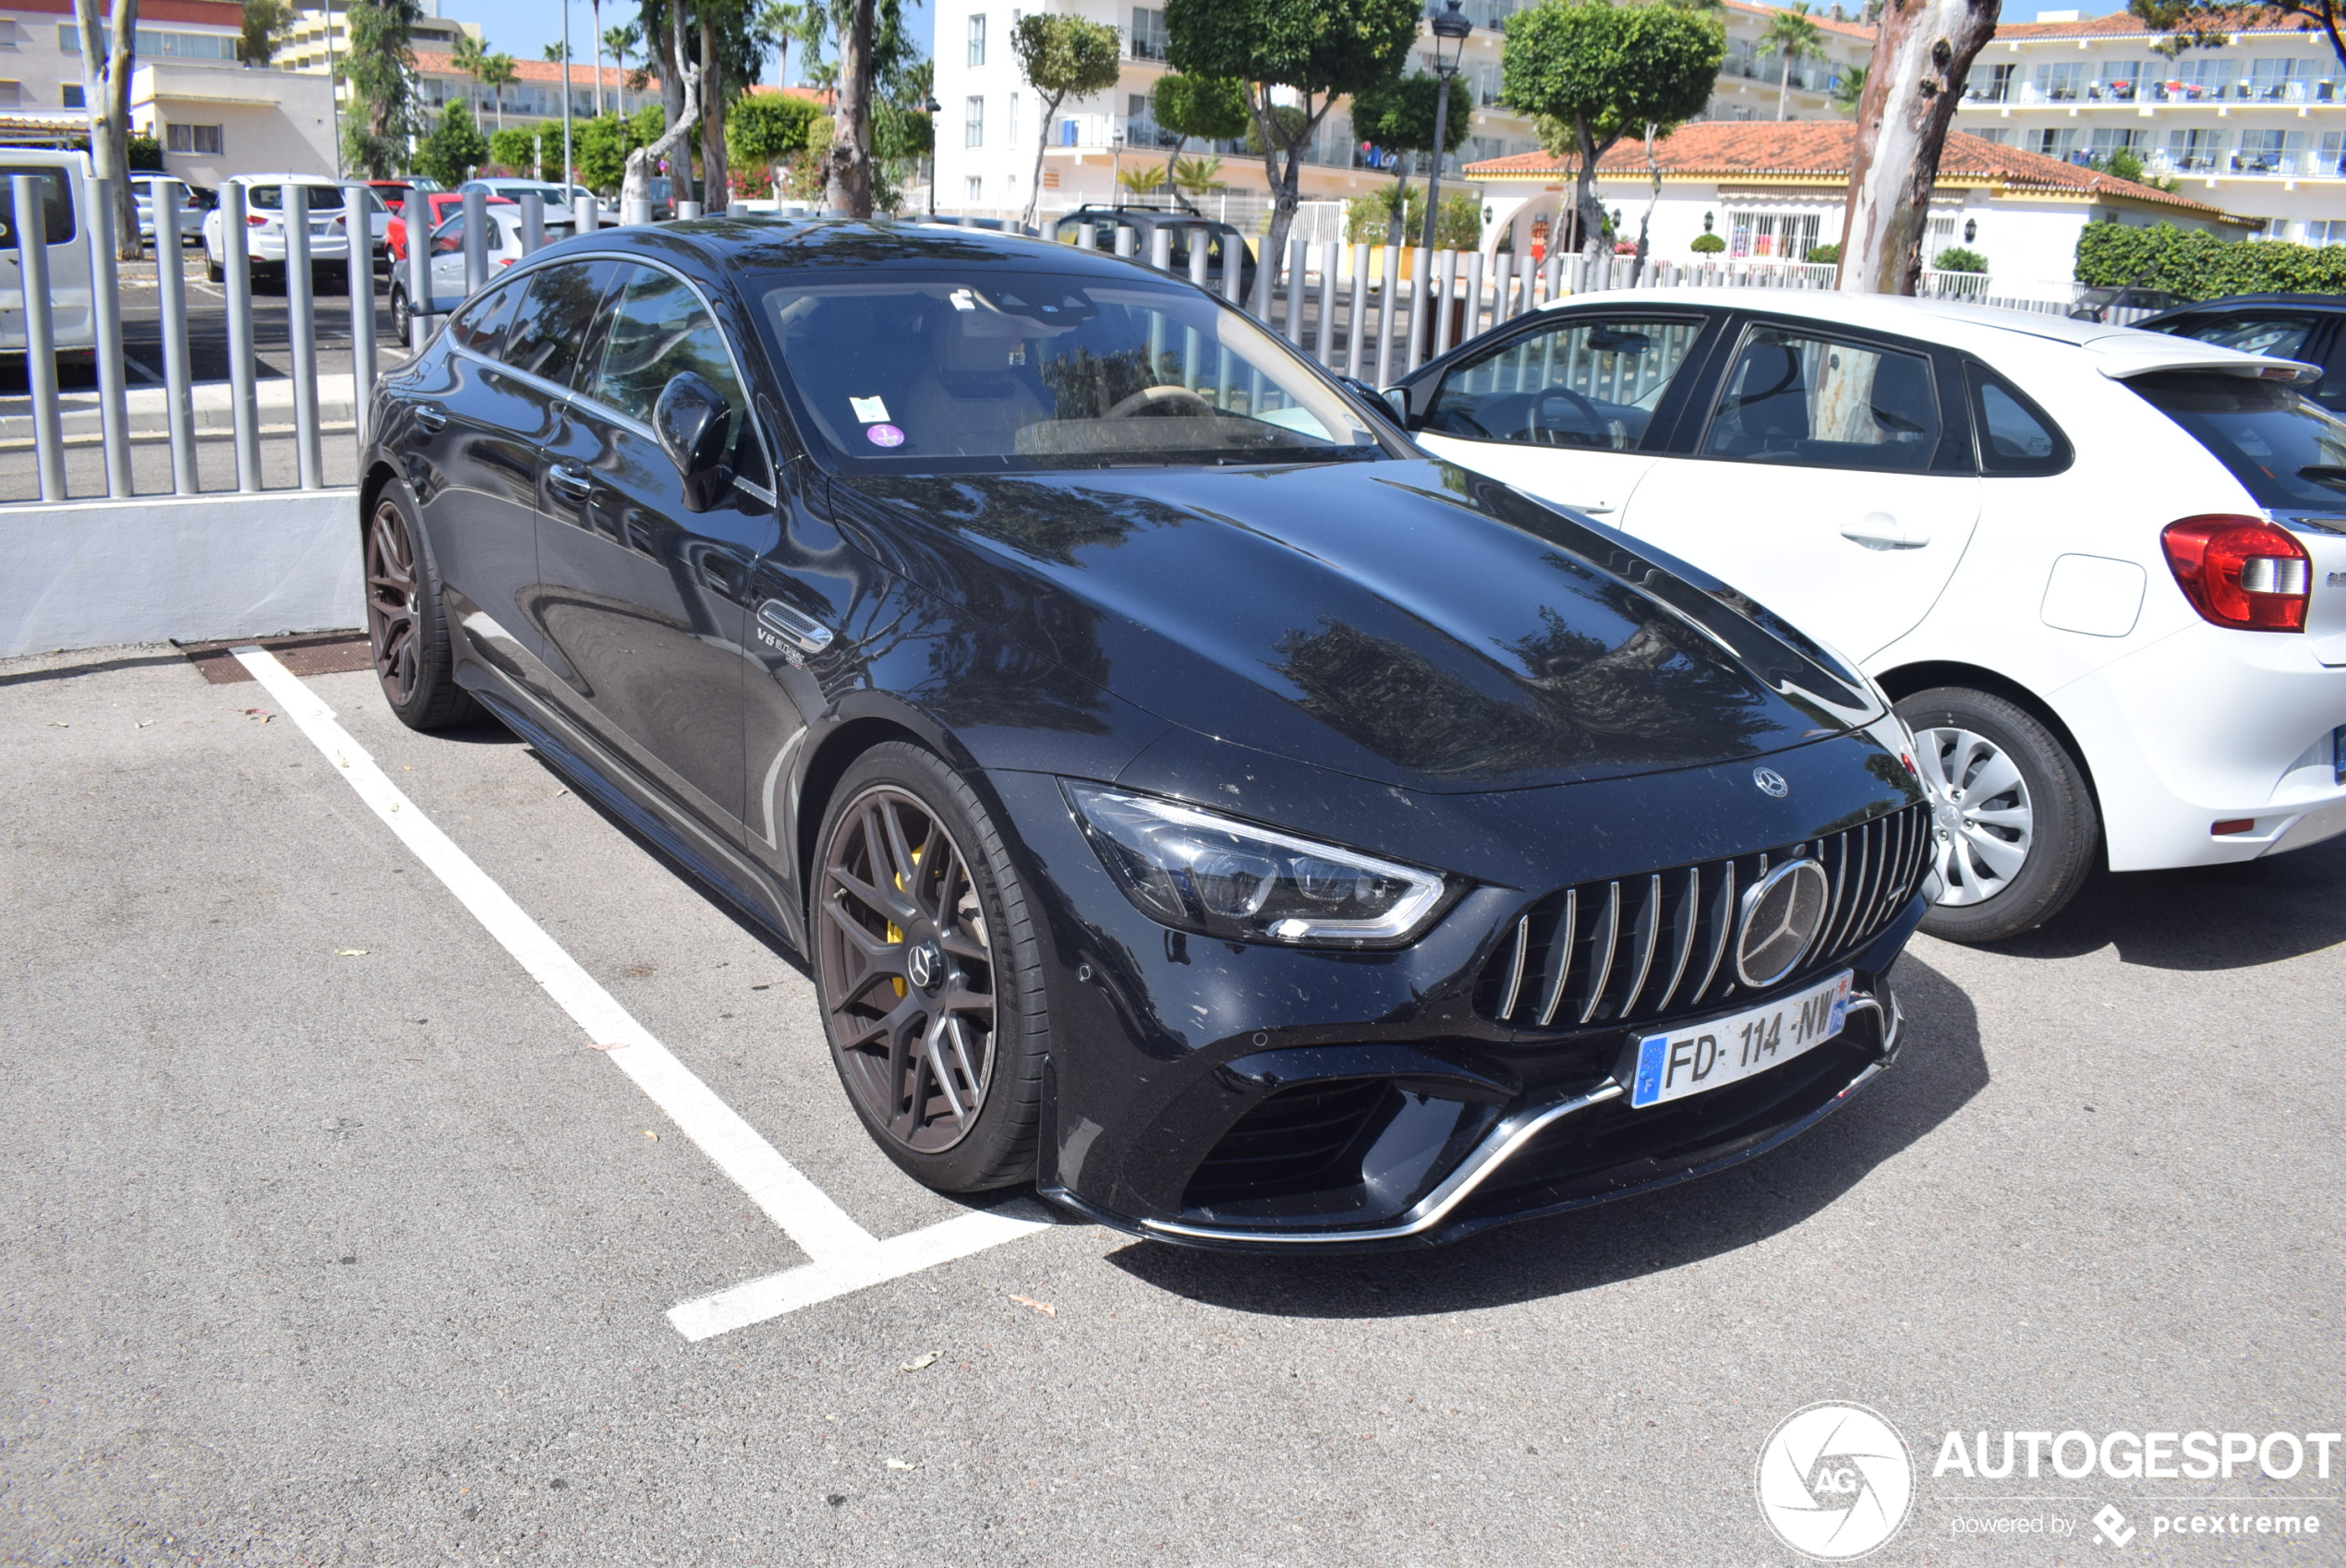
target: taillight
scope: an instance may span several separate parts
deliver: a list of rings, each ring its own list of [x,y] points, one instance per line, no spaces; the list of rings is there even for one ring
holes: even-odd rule
[[[2288,531],[2263,519],[2238,515],[2202,515],[2171,523],[2162,533],[2162,546],[2176,580],[2194,608],[2209,622],[2231,628],[2300,633],[2304,627],[2311,581],[2310,559],[2304,549]]]
[[[266,226],[270,220],[262,216],[257,215],[248,215],[248,226]]]

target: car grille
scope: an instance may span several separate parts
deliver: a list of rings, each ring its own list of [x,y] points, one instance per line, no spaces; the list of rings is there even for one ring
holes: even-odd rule
[[[1389,1080],[1367,1078],[1305,1086],[1278,1092],[1256,1105],[1228,1130],[1191,1176],[1183,1201],[1191,1210],[1235,1200],[1268,1198],[1339,1188],[1359,1180],[1360,1136],[1395,1098]]]
[[[1483,1017],[1518,1027],[1566,1030],[1688,1014],[1727,1000],[1741,989],[1730,954],[1740,895],[1774,866],[1805,856],[1820,862],[1832,889],[1827,916],[1809,949],[1784,979],[1787,984],[1843,959],[1885,927],[1912,895],[1923,870],[1931,829],[1927,807],[1915,806],[1814,840],[1776,850],[1570,887],[1544,898],[1516,922],[1482,971],[1475,1007]]]

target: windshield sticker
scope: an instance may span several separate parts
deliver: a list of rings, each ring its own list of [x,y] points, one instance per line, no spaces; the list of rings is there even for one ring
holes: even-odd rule
[[[906,439],[904,432],[891,423],[880,423],[868,426],[865,430],[866,437],[873,444],[885,448],[892,448],[901,445]]]
[[[883,396],[860,397],[850,394],[849,400],[858,420],[866,425],[886,422],[890,418]]]

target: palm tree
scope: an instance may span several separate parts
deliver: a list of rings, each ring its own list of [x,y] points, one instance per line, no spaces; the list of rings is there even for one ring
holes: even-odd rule
[[[622,83],[625,83],[626,59],[641,40],[641,29],[635,22],[606,30],[602,36],[602,42],[611,54],[614,69],[621,74]],[[623,86],[614,91],[614,110],[624,112]]]
[[[1831,97],[1834,107],[1841,112],[1854,115],[1865,90],[1868,72],[1865,66],[1844,66],[1831,89]]]
[[[451,63],[453,68],[472,80],[478,87],[482,81],[488,57],[485,42],[482,38],[467,33],[460,33],[455,42],[451,57]]]
[[[515,81],[518,76],[516,63],[510,54],[500,52],[487,56],[481,61],[478,75],[478,78],[490,91],[496,129],[502,130],[502,90]]]
[[[1760,38],[1760,47],[1782,57],[1784,65],[1780,85],[1777,120],[1786,119],[1786,103],[1792,73],[1800,59],[1824,55],[1822,30],[1809,15],[1809,0],[1795,0],[1791,9],[1776,12]]]

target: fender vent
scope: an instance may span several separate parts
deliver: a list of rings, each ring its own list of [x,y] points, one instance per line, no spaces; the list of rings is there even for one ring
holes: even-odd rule
[[[1343,1188],[1360,1180],[1360,1158],[1373,1130],[1383,1124],[1397,1097],[1387,1080],[1368,1079],[1319,1083],[1276,1092],[1254,1106],[1227,1132],[1191,1176],[1182,1203],[1187,1210],[1240,1200],[1266,1199]]]

